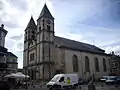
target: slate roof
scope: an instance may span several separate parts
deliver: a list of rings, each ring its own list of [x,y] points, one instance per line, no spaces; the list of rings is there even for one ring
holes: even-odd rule
[[[17,58],[18,57],[11,52],[8,52],[8,49],[4,47],[1,47],[0,45],[0,55],[5,55],[10,56],[8,55],[13,56]]]
[[[104,54],[105,54],[105,50],[103,50],[93,45],[88,44],[76,41],[64,38],[56,36],[55,35],[55,40],[54,38],[55,42],[55,45],[56,43],[58,47],[61,48],[66,48],[70,49],[77,50],[85,52],[97,53],[101,54],[99,53]]]
[[[31,18],[25,30],[29,29],[33,29],[36,30],[37,28],[37,27],[34,20],[32,16],[31,17]]]
[[[51,15],[51,14],[48,8],[47,9],[47,5],[45,4],[41,12],[39,17],[37,18],[39,19],[43,16],[53,19],[55,18]]]
[[[9,56],[13,56],[17,58],[19,58],[11,52],[8,52],[7,55]]]

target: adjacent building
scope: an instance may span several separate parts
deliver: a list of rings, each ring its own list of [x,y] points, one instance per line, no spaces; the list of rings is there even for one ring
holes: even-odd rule
[[[10,52],[8,52],[8,49],[4,47],[5,45],[5,38],[7,34],[7,32],[4,28],[4,27],[3,23],[0,28],[0,77],[4,76],[4,75],[12,72],[16,72],[17,70],[18,65],[17,60],[17,56]]]
[[[81,77],[85,78],[86,79],[93,75],[96,77],[94,78],[99,78],[100,76],[107,75],[110,73],[110,64],[109,66],[110,55],[105,53],[105,50],[99,49],[101,48],[94,46],[96,45],[92,45],[85,43],[76,41],[61,37],[55,36],[54,23],[54,17],[53,17],[45,4],[37,20],[37,25],[35,22],[32,16],[25,30],[24,39],[24,51],[23,66],[24,72],[30,75],[31,79],[34,80],[49,80],[54,75],[58,73],[76,73]]]
[[[18,63],[17,59],[18,57],[12,53],[10,52],[8,52],[7,55],[6,63],[7,65],[7,69],[8,73],[12,73],[17,72],[18,67]]]
[[[119,76],[120,74],[120,56],[119,55],[115,55],[114,52],[112,52],[110,61],[110,65],[111,69],[110,68],[111,75],[115,75]]]

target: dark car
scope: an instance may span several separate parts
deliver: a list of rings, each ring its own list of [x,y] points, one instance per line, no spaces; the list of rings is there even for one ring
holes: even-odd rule
[[[120,76],[117,76],[117,79],[116,84],[120,84]]]
[[[0,81],[0,90],[10,90],[10,88],[7,82],[5,81]]]

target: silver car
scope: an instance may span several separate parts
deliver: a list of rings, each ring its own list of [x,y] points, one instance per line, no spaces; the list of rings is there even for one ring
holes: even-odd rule
[[[115,84],[117,80],[117,76],[111,76],[107,77],[107,78],[105,82],[107,84]]]

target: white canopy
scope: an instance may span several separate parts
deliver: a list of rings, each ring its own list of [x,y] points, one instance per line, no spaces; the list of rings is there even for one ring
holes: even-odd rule
[[[29,76],[27,75],[22,74],[24,73],[19,72],[17,73],[12,73],[3,77],[8,78],[10,77],[13,78],[29,78]]]
[[[7,78],[10,77],[12,78],[13,76],[13,78],[17,75],[14,73],[12,73],[3,77]]]
[[[16,72],[16,77],[21,78],[29,78],[29,76],[27,75],[22,74],[24,73],[19,72],[17,74]]]

